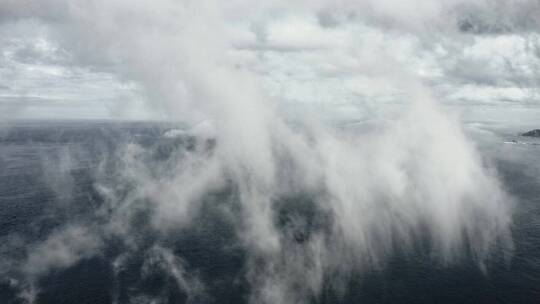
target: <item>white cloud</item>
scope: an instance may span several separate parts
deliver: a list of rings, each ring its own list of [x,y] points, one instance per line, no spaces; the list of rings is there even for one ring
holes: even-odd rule
[[[427,82],[446,87],[450,85],[463,92],[458,86],[488,83],[537,90],[538,42],[537,34],[521,31],[525,26],[534,31],[535,16],[529,13],[538,9],[533,2],[523,0],[510,6],[500,1],[483,1],[420,2],[411,0],[397,3],[393,1],[361,2],[344,1],[337,4],[323,1],[292,4],[280,1],[267,3],[257,8],[243,1],[217,5],[214,10],[220,10],[223,34],[220,38],[231,47],[225,52],[236,65],[260,74],[271,95],[278,100],[320,103],[339,103],[348,102],[358,105],[364,98],[374,98],[373,92],[359,96],[358,90],[344,88],[343,83],[362,76],[372,77],[380,71],[393,69],[419,76]],[[123,55],[111,48],[99,53],[85,42],[86,38],[77,35],[69,24],[71,18],[83,18],[92,9],[102,21],[116,13],[116,21],[98,24],[96,28],[103,32],[140,15],[142,4],[120,14],[115,9],[123,4],[114,2],[98,9],[98,3],[83,5],[66,4],[62,1],[51,1],[50,10],[39,10],[33,1],[11,2],[2,5],[2,11],[7,17],[0,28],[5,33],[3,51],[4,57],[2,68],[4,79],[13,79],[17,84],[32,88],[20,88],[18,96],[35,95],[32,91],[47,92],[52,82],[60,95],[68,95],[74,105],[62,113],[80,112],[89,117],[154,118],[166,117],[171,108],[179,107],[177,102],[165,101],[166,109],[154,114],[142,101],[174,98],[162,95],[148,95],[142,90],[117,90],[125,79],[130,80],[129,71],[118,71],[120,79],[110,74]],[[142,42],[132,38],[135,48],[147,49],[148,59],[153,57],[151,45],[155,39],[172,39],[174,26],[153,20],[146,20],[136,26],[144,34],[144,26],[154,27],[154,31],[163,31],[158,35],[147,35]],[[506,29],[502,35],[464,32],[459,32],[460,20],[477,15],[474,25],[502,21]],[[88,96],[95,96],[99,103],[94,114],[87,114],[88,110],[76,111],[77,99],[83,100]],[[185,90],[181,83],[169,84],[173,97]],[[172,5],[164,4],[162,8],[183,15],[182,11]],[[399,84],[387,79],[393,90],[399,90]],[[173,112],[184,112],[192,106],[182,106]],[[40,72],[43,80],[32,84]],[[22,116],[35,112],[19,110]],[[168,65],[155,59],[151,64]],[[388,100],[387,93],[383,92],[380,99]],[[59,117],[63,114],[51,112],[51,117]],[[162,57],[172,60],[175,55],[171,54]],[[463,99],[472,100],[479,96],[467,96]],[[193,97],[188,94],[181,98],[186,100]],[[29,16],[39,17],[39,19],[24,19]],[[73,74],[90,76],[77,78]],[[116,44],[103,38],[105,43]],[[455,98],[441,100],[452,102]],[[12,88],[8,81],[4,86]],[[53,95],[50,100],[60,98]]]
[[[466,83],[476,67],[483,64],[491,46],[500,46],[500,57],[515,56],[512,39],[475,37],[482,34],[459,29],[458,18],[469,2],[379,1],[331,3],[325,2],[290,4],[280,1],[257,8],[249,1],[236,1],[230,6],[221,2],[137,1],[95,1],[67,3],[67,12],[36,15],[53,28],[50,39],[72,56],[72,67],[55,74],[42,63],[39,69],[48,77],[63,77],[78,68],[85,71],[82,81],[91,76],[133,82],[148,105],[170,118],[193,123],[208,119],[212,121],[217,146],[210,152],[198,150],[162,168],[157,178],[144,161],[145,149],[127,144],[120,178],[134,183],[135,189],[120,200],[111,189],[103,188],[114,216],[105,229],[136,242],[128,222],[145,201],[155,213],[152,224],[160,230],[185,227],[199,210],[201,194],[231,182],[238,205],[234,226],[248,257],[247,279],[252,285],[252,301],[259,303],[300,303],[320,293],[325,274],[381,265],[396,243],[407,249],[416,235],[426,233],[431,237],[433,253],[442,264],[453,262],[467,245],[480,265],[497,245],[510,249],[511,200],[499,184],[496,174],[487,167],[453,115],[448,115],[434,95],[449,102],[473,95],[488,103],[495,93],[520,101],[525,96],[511,87],[478,93],[478,85]],[[317,193],[308,206],[329,215],[330,221],[300,242],[290,239],[303,224],[302,214],[283,227],[275,223],[280,201],[298,193]],[[346,118],[378,118],[373,128],[337,129],[302,110],[310,105],[338,112],[354,112]],[[66,261],[76,261],[82,250],[66,251],[57,245],[56,237],[39,247],[54,252],[43,264],[61,265],[56,256],[65,256]],[[289,123],[282,101],[292,108],[299,105],[296,120],[301,129]],[[84,100],[83,89],[72,94],[65,86],[61,94]],[[25,16],[18,6],[10,2],[10,15]],[[492,2],[477,1],[474,6],[489,11]],[[493,69],[501,68],[502,62],[489,56]],[[529,60],[519,56],[508,60],[527,65]],[[321,21],[321,10],[328,8],[334,12]],[[462,69],[458,75],[450,75],[456,64]],[[461,56],[476,64],[460,65]],[[92,89],[112,87],[102,83]]]

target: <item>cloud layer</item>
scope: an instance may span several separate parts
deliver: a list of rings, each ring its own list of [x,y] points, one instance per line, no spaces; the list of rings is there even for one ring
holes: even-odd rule
[[[107,202],[105,224],[95,232],[68,227],[45,240],[28,259],[25,267],[45,272],[52,267],[65,267],[101,250],[101,242],[112,236],[121,238],[134,251],[141,247],[130,224],[140,208],[151,207],[151,224],[159,236],[190,225],[208,192],[230,187],[238,208],[232,210],[237,238],[247,253],[246,277],[250,283],[250,300],[254,303],[303,303],[319,295],[329,277],[346,278],[348,272],[383,266],[386,258],[396,250],[407,250],[416,246],[419,239],[428,238],[431,256],[445,265],[469,251],[481,268],[495,249],[510,250],[511,201],[500,185],[495,172],[482,159],[462,130],[458,118],[448,114],[438,100],[489,103],[508,101],[532,102],[536,90],[538,55],[538,21],[534,1],[516,1],[513,6],[502,1],[454,1],[437,3],[420,1],[314,2],[291,3],[278,1],[256,7],[250,2],[145,1],[134,3],[128,0],[72,2],[58,0],[42,11],[39,1],[10,1],[0,4],[3,27],[23,27],[32,19],[41,33],[27,43],[17,35],[3,50],[3,72],[27,79],[23,67],[48,67],[35,82],[55,79],[73,80],[65,72],[83,68],[82,77],[110,76],[114,85],[89,88],[82,97],[93,98],[96,91],[129,82],[141,100],[160,117],[183,121],[193,126],[202,121],[205,137],[191,151],[181,153],[164,167],[154,167],[145,160],[151,152],[136,144],[126,144],[121,151],[116,185],[127,181],[135,186],[120,190],[99,182],[95,185]],[[196,278],[185,279],[182,264],[167,248],[157,247],[148,253],[148,263],[163,265],[189,295],[200,292]],[[356,119],[368,123],[335,127],[328,120]],[[2,89],[4,101],[21,86],[7,82]],[[27,80],[29,94],[17,93],[14,98],[32,98],[32,90],[41,88]],[[119,105],[118,118],[123,116],[122,107],[131,107],[131,102]],[[57,101],[52,91],[45,98]],[[320,114],[303,109],[323,109]],[[100,83],[95,79],[84,83]]]
[[[120,3],[108,4],[95,3],[79,5],[49,0],[46,7],[34,1],[7,1],[1,5],[2,55],[2,107],[23,118],[35,116],[59,118],[67,116],[92,118],[175,119],[184,109],[157,109],[147,105],[169,97],[142,92],[148,84],[143,84],[120,64],[127,56],[121,50],[127,42],[110,40],[112,36],[141,34],[128,41],[148,57],[146,64],[170,66],[184,65],[177,56],[163,53],[161,58],[151,58],[165,50],[151,45],[164,39],[177,40],[188,34],[186,23],[197,22],[215,28],[207,38],[200,36],[196,44],[215,44],[219,40],[220,48],[215,48],[229,63],[256,75],[267,93],[283,104],[321,111],[317,105],[323,104],[332,117],[364,117],[379,111],[381,103],[402,103],[398,78],[395,82],[385,76],[393,69],[411,74],[423,81],[437,93],[440,100],[452,104],[473,104],[506,105],[537,104],[539,22],[538,5],[535,1],[509,1],[481,0],[422,3],[414,1],[395,3],[391,1],[357,3],[353,1],[327,2],[323,1],[290,3],[275,1],[259,6],[242,1],[207,6],[212,8],[197,9],[198,17],[188,16],[174,18],[171,14],[185,14],[174,5],[159,3],[153,11],[161,15],[159,20],[143,17],[142,4],[119,12]],[[87,31],[91,23],[96,31],[112,31],[100,38]],[[185,90],[177,83],[168,85],[171,91]],[[183,43],[176,40],[167,48],[171,51]],[[95,49],[104,43],[115,47],[99,51]],[[215,11],[212,16],[203,17],[209,9]],[[169,14],[160,13],[161,9],[171,9]],[[130,18],[139,20],[134,25]],[[184,44],[180,53],[187,51]],[[36,97],[41,106],[35,106]],[[38,109],[45,113],[37,116]]]

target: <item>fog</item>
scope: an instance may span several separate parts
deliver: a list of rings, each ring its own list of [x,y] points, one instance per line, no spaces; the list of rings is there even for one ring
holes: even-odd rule
[[[393,253],[411,251],[427,240],[429,256],[444,268],[469,254],[486,274],[486,262],[497,253],[510,259],[513,246],[511,234],[513,199],[506,193],[490,160],[483,158],[463,127],[461,114],[447,104],[464,89],[463,83],[491,83],[486,102],[501,102],[490,97],[502,87],[519,86],[526,97],[534,96],[538,78],[533,67],[494,60],[485,65],[469,66],[470,56],[451,56],[444,52],[469,44],[478,47],[478,40],[488,40],[500,34],[507,39],[523,39],[538,51],[538,4],[533,1],[337,1],[273,1],[256,5],[249,1],[104,1],[5,1],[0,6],[0,19],[5,25],[36,21],[46,32],[47,38],[69,56],[70,65],[111,75],[120,82],[136,85],[142,105],[137,111],[151,110],[160,119],[182,122],[186,127],[170,130],[164,137],[192,136],[196,139],[192,150],[181,151],[160,165],[147,160],[153,152],[135,142],[126,142],[111,155],[104,156],[95,170],[95,189],[105,202],[96,212],[99,223],[72,220],[41,241],[27,244],[13,236],[2,250],[26,245],[31,250],[24,261],[6,266],[5,276],[14,276],[14,284],[20,285],[21,297],[33,302],[37,279],[54,269],[65,268],[93,256],[102,255],[108,239],[121,239],[123,251],[114,262],[115,271],[123,268],[124,258],[141,249],[146,252],[143,269],[149,273],[159,268],[171,275],[193,304],[205,300],[205,285],[163,241],[182,234],[205,208],[209,193],[231,189],[234,205],[216,204],[234,227],[234,234],[245,252],[250,303],[306,303],[319,296],[329,281],[338,291],[353,272],[382,268]],[[45,165],[49,186],[68,201],[74,182],[65,173],[72,162],[68,151],[58,168]],[[145,249],[134,221],[147,208],[156,243]],[[123,107],[133,107],[133,103],[115,104],[112,117],[122,118]],[[343,113],[352,94],[364,101]],[[355,75],[335,84],[326,75]],[[114,159],[114,176],[106,176]],[[26,105],[11,107],[20,113]],[[153,299],[138,298],[132,301],[149,302]],[[315,65],[316,76],[306,69]],[[506,73],[509,65],[515,74]]]

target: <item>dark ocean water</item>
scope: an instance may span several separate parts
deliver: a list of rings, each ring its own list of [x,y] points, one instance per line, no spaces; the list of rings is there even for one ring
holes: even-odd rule
[[[35,245],[69,224],[76,223],[90,227],[106,225],[107,213],[103,211],[105,200],[97,185],[120,183],[118,173],[122,169],[114,156],[119,148],[127,143],[135,143],[142,147],[151,147],[153,152],[146,157],[157,164],[177,155],[179,150],[192,148],[192,138],[166,138],[162,136],[169,126],[145,123],[26,123],[2,127],[0,131],[0,260],[0,303],[25,303],[24,291],[31,286],[35,293],[31,297],[38,303],[185,303],[189,292],[176,283],[170,272],[160,266],[148,267],[146,259],[157,243],[170,249],[172,256],[180,258],[184,269],[204,285],[204,295],[191,299],[191,303],[246,303],[251,286],[246,280],[246,254],[239,245],[230,217],[224,216],[219,206],[223,204],[234,204],[227,189],[212,192],[205,196],[202,208],[190,225],[182,230],[156,236],[144,208],[130,220],[130,234],[136,236],[137,249],[125,254],[129,245],[112,235],[105,235],[103,245],[98,254],[86,255],[67,267],[54,267],[33,277],[33,282],[25,282],[25,262]],[[385,267],[347,276],[342,292],[336,292],[330,283],[313,303],[540,303],[540,186],[539,181],[540,145],[507,145],[501,141],[492,143],[483,151],[492,158],[508,192],[516,198],[516,210],[512,229],[515,247],[510,261],[498,258],[488,261],[484,271],[466,254],[456,263],[444,266],[434,261],[423,251],[394,254]],[[129,193],[130,184],[115,185],[119,193]],[[122,267],[115,266],[121,259]]]

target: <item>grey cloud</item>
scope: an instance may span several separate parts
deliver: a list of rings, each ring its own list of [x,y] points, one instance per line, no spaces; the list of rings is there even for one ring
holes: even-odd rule
[[[461,32],[485,35],[491,35],[512,33],[519,32],[540,32],[540,2],[532,0],[525,1],[488,1],[486,5],[465,4],[458,12],[457,26]]]
[[[12,60],[22,63],[31,64],[58,65],[69,66],[71,62],[69,54],[63,50],[44,50],[40,48],[33,43],[28,42],[23,44],[16,47],[12,55]]]
[[[16,21],[22,18],[41,18],[51,22],[56,22],[62,20],[64,16],[68,13],[70,6],[69,2],[58,0],[37,1],[29,0],[5,0],[0,3],[0,24],[2,23]]]

